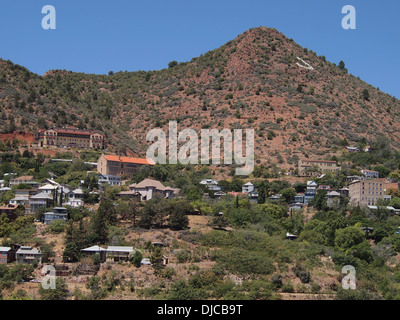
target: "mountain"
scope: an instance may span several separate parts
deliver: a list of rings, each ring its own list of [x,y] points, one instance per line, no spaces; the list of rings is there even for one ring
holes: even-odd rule
[[[167,133],[169,120],[178,121],[178,129],[189,128],[197,129],[206,128],[229,129],[250,128],[255,130],[255,156],[258,163],[276,163],[285,168],[295,168],[298,157],[326,159],[337,153],[346,144],[376,144],[383,139],[396,149],[400,148],[400,101],[348,73],[343,64],[335,65],[312,51],[302,47],[276,30],[264,27],[258,27],[247,31],[222,46],[188,62],[170,62],[168,68],[156,71],[112,72],[107,75],[84,74],[62,70],[51,70],[42,77],[10,61],[0,60],[0,129],[5,133],[17,131],[35,133],[40,128],[55,126],[70,126],[99,130],[105,133],[111,149],[128,154],[144,155],[148,145],[145,138],[149,129],[156,127],[163,128]]]

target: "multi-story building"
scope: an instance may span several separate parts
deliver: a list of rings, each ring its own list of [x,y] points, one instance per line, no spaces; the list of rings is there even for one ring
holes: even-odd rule
[[[376,205],[378,199],[384,199],[386,190],[386,180],[382,178],[380,179],[370,179],[358,180],[351,182],[349,186],[349,190],[350,204],[354,206],[361,206]]]
[[[139,158],[128,157],[115,155],[106,155],[102,154],[99,158],[97,168],[98,172],[102,175],[106,175],[121,176],[125,175],[128,177],[132,177],[138,170],[140,168],[144,166],[151,166],[156,164],[150,160]]]
[[[45,225],[49,225],[52,221],[59,220],[67,221],[68,219],[68,212],[66,208],[64,207],[54,207],[51,212],[45,212],[44,215],[44,223]]]
[[[17,250],[16,255],[16,263],[19,264],[32,264],[36,263],[41,264],[42,258],[42,254],[40,250],[39,249],[35,249],[29,246],[22,246]]]
[[[12,179],[10,179],[9,184],[10,187],[15,185],[24,184],[28,183],[33,181],[33,176],[22,176]]]
[[[340,166],[338,166],[336,161],[321,160],[301,159],[300,159],[298,163],[298,175],[301,176],[316,176],[322,173],[335,172],[341,169]]]
[[[106,184],[113,186],[116,185],[121,185],[121,178],[120,176],[106,175],[99,174],[98,177],[98,182],[99,186],[102,186]]]
[[[16,253],[14,249],[10,247],[0,247],[0,264],[5,264],[15,261],[15,257]]]
[[[166,187],[160,182],[155,180],[149,179],[145,179],[137,184],[133,184],[129,186],[129,190],[140,193],[140,199],[141,201],[153,199],[153,196],[158,195],[164,198],[171,199],[175,197],[179,194],[180,190],[176,188]]]
[[[368,170],[361,170],[361,171],[366,178],[379,178],[379,173],[378,171]]]
[[[43,147],[48,146],[70,147],[85,148],[93,148],[106,149],[106,143],[105,136],[95,131],[83,130],[75,129],[57,128],[59,129],[54,128],[54,129],[43,130],[43,129],[39,131],[38,140],[39,146]]]

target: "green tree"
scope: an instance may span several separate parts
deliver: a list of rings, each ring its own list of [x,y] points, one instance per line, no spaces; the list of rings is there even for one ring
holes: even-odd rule
[[[359,228],[354,226],[350,226],[342,229],[336,230],[335,235],[335,245],[340,248],[340,249],[345,250],[349,249],[359,244],[365,240],[365,235],[363,231]]]

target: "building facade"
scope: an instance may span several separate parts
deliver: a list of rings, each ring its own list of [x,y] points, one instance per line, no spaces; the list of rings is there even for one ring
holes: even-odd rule
[[[340,166],[338,166],[336,161],[318,160],[304,159],[300,159],[298,163],[298,175],[301,176],[316,176],[322,173],[335,172],[341,169]]]
[[[22,246],[17,250],[16,255],[16,263],[19,264],[35,264],[33,263],[41,264],[42,254],[40,250],[39,249],[35,249],[29,246]]]
[[[139,158],[127,157],[115,155],[106,155],[102,154],[99,158],[97,168],[98,173],[105,176],[121,176],[125,175],[130,178],[143,166],[153,166],[155,163],[150,160]]]
[[[56,129],[40,130],[39,133],[38,140],[39,146],[43,147],[50,146],[56,146],[61,147],[65,146],[69,147],[86,148],[91,148],[106,149],[106,143],[105,136],[95,131],[82,130],[74,129],[66,129],[64,128],[60,129]]]
[[[379,199],[384,199],[386,190],[386,179],[367,179],[354,181],[349,185],[349,190],[350,204],[354,206],[361,206],[376,205]]]

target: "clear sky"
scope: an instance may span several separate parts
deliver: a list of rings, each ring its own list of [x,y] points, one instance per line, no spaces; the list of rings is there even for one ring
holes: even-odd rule
[[[166,67],[171,60],[188,61],[231,40],[249,28],[263,26],[275,28],[304,47],[326,57],[329,61],[337,63],[343,59],[350,73],[400,99],[400,0],[248,0],[244,1],[234,0],[116,0],[110,1],[96,0],[0,0],[0,58],[13,61],[40,75],[51,69],[63,69],[78,72],[106,74],[110,71],[158,70]],[[356,9],[356,30],[346,30],[342,29],[342,8],[346,5],[353,5]],[[56,8],[56,30],[46,30],[42,29],[42,8],[47,4]]]

